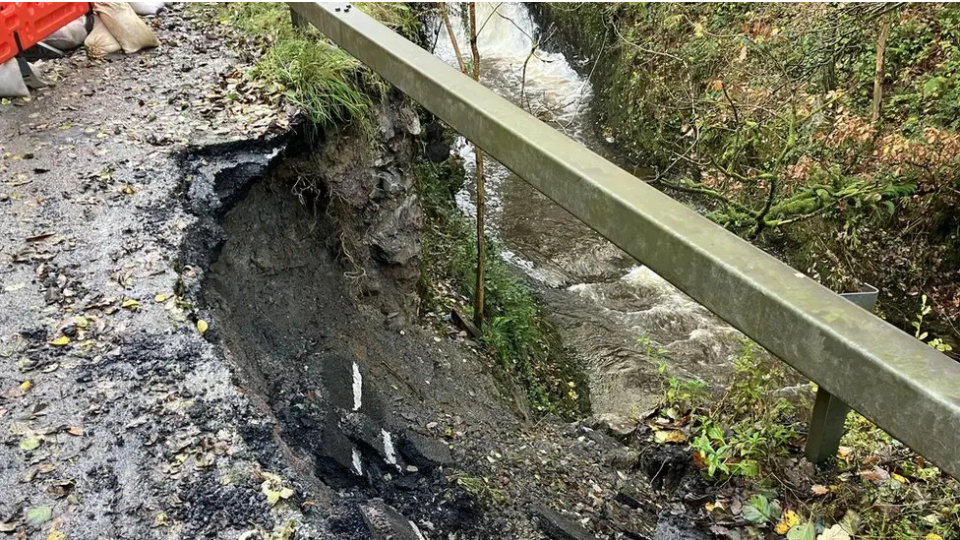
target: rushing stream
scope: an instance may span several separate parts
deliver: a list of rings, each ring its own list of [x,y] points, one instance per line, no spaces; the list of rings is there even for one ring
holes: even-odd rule
[[[504,167],[487,161],[488,230],[507,247],[505,257],[542,285],[542,293],[569,346],[586,361],[590,371],[593,412],[630,415],[649,409],[661,394],[656,365],[662,358],[673,374],[715,381],[728,371],[732,357],[740,352],[742,335],[542,195]],[[539,30],[524,5],[519,3],[477,4],[482,83],[516,104],[523,100],[525,109],[597,153],[608,152],[590,129],[590,84],[561,53],[538,51],[527,60]],[[446,32],[440,29],[434,53],[453,66],[458,62]],[[452,20],[462,54],[469,54],[469,43],[462,21],[456,16]],[[474,212],[473,193],[465,190],[457,198],[464,211]],[[474,156],[465,144],[461,152],[470,167]],[[592,60],[580,70],[589,72]]]

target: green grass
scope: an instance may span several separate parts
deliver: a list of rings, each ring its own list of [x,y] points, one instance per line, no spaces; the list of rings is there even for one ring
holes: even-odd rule
[[[293,38],[277,41],[256,65],[250,75],[285,87],[287,98],[308,113],[312,122],[320,126],[328,126],[341,123],[364,122],[368,117],[372,104],[369,94],[360,90],[359,77],[362,66],[357,60],[324,43],[302,38]]]
[[[408,3],[402,2],[358,2],[353,4],[364,12],[406,38],[419,43],[421,28],[421,11],[412,9]]]
[[[802,472],[803,435],[806,430],[802,420],[809,412],[809,405],[798,407],[778,395],[786,379],[785,366],[756,355],[756,345],[746,342],[726,390],[721,397],[706,392],[702,382],[677,380],[661,368],[664,395],[660,412],[653,424],[659,434],[681,431],[689,432],[688,443],[704,479],[734,488],[726,507],[737,498],[743,505],[742,517],[748,522],[745,538],[770,538],[760,531],[778,526],[785,530],[796,529],[788,538],[805,538],[799,531],[809,528],[826,529],[841,523],[852,529],[854,538],[926,539],[933,540],[951,538],[960,527],[960,491],[958,484],[857,413],[850,413],[837,459],[821,467],[819,471]],[[726,519],[726,509],[712,510],[716,519]],[[660,440],[677,442],[661,435]],[[786,519],[791,511],[795,520]]]
[[[289,7],[281,3],[243,3],[191,4],[191,9],[210,20],[236,29],[243,35],[262,45],[262,55],[246,75],[280,87],[287,99],[305,112],[314,126],[328,128],[337,125],[356,124],[363,128],[371,128],[371,117],[375,102],[385,96],[388,86],[356,59],[330,43],[313,27],[295,29],[291,23]],[[387,4],[371,3],[360,7],[410,37],[419,34],[419,21],[406,4]]]
[[[551,412],[567,418],[575,418],[589,412],[589,405],[586,378],[582,370],[564,350],[558,331],[548,320],[529,286],[515,276],[513,270],[501,259],[501,249],[495,241],[487,239],[485,291],[486,299],[482,341],[495,356],[503,374],[509,376],[523,387],[532,412],[538,417]],[[449,164],[441,165],[423,164],[418,173],[418,190],[427,221],[423,242],[423,269],[421,273],[421,294],[429,307],[441,312],[452,307],[450,295],[440,291],[440,284],[449,285],[462,300],[457,307],[472,316],[472,306],[468,300],[474,297],[476,274],[476,246],[475,223],[463,217],[455,206],[453,197],[462,183],[463,169]]]

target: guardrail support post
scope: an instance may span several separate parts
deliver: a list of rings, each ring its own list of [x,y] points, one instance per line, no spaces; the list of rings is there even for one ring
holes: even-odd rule
[[[816,399],[811,418],[805,450],[806,458],[813,463],[821,463],[836,455],[844,430],[844,426],[850,407],[822,387],[818,387]],[[863,285],[861,292],[840,294],[841,296],[869,311],[873,311],[878,295],[878,291],[875,287],[868,285]]]
[[[291,21],[293,28],[298,29],[304,29],[309,26],[309,22],[305,19],[303,15],[299,13],[295,10],[291,8],[290,11],[291,17]]]

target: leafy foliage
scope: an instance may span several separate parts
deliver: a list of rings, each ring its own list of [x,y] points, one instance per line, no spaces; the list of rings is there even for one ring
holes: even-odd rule
[[[893,294],[882,300],[881,312],[905,328],[912,317],[911,299],[923,292],[937,305],[931,317],[935,332],[960,338],[960,166],[960,93],[960,7],[942,4],[592,4],[574,6],[551,4],[548,15],[598,64],[591,69],[595,86],[605,88],[594,97],[601,130],[637,168],[653,168],[655,182],[704,210],[714,221],[768,248],[838,291],[857,290],[861,282],[870,282]],[[879,119],[872,121],[879,27],[891,25],[880,80]]]
[[[731,383],[722,397],[715,402],[701,381],[681,381],[665,375],[665,369],[661,363],[660,373],[666,379],[663,405],[668,408],[668,416],[689,419],[691,447],[696,451],[695,460],[702,466],[705,477],[719,479],[735,476],[757,477],[765,470],[776,469],[776,459],[785,455],[790,445],[798,436],[798,421],[794,413],[794,405],[774,392],[782,386],[785,374],[779,367],[755,354],[755,344],[745,341],[741,355],[735,360],[735,368]]]

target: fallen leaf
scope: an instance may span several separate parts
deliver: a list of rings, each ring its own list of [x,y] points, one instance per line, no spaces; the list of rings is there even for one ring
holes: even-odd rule
[[[64,532],[59,530],[51,530],[49,534],[47,535],[46,540],[66,540],[66,536]]]
[[[808,522],[807,523],[799,524],[790,529],[787,535],[787,540],[815,540],[816,534],[814,523]]]
[[[156,303],[161,303],[166,301],[168,297],[166,294],[157,294],[154,299]]]
[[[292,489],[288,488],[283,488],[280,492],[280,497],[285,500],[288,499],[294,495],[294,491]]]
[[[28,392],[32,387],[33,385],[31,381],[27,380],[20,384],[19,387],[20,391],[24,393]]]
[[[782,520],[776,525],[775,530],[777,534],[784,535],[792,528],[799,524],[800,520],[800,516],[793,510],[787,510],[784,514]]]
[[[50,232],[43,233],[28,237],[25,240],[28,242],[36,242],[44,240],[53,236],[56,233]]]
[[[52,483],[47,487],[46,492],[53,497],[59,499],[68,496],[75,486],[74,482],[71,480],[65,480],[63,481],[56,481]]]
[[[817,496],[821,496],[826,494],[829,492],[829,488],[825,486],[821,485],[812,485],[811,488],[812,493]]]
[[[659,444],[674,443],[683,443],[687,441],[688,437],[683,431],[677,430],[670,430],[668,431],[656,431],[654,435],[655,442]]]
[[[767,517],[759,509],[752,505],[745,505],[742,510],[742,516],[748,521],[755,524],[761,524],[767,522]]]
[[[723,510],[725,507],[722,501],[718,500],[717,502],[708,502],[705,504],[705,508],[708,512],[712,512],[717,509]]]
[[[924,538],[924,540],[944,540],[943,537],[937,534],[933,533],[928,533]]]
[[[28,452],[34,450],[39,447],[42,441],[37,437],[29,437],[22,440],[19,444],[20,449],[25,452]]]
[[[280,499],[280,492],[271,490],[266,486],[263,487],[263,492],[267,495],[267,499],[268,503],[272,506],[277,504]]]
[[[16,529],[16,524],[11,522],[0,522],[0,532],[14,532]]]
[[[70,341],[68,337],[64,336],[61,336],[49,342],[49,345],[56,347],[62,347],[67,345]]]
[[[200,318],[197,322],[196,327],[197,325],[197,330],[202,334],[206,332],[208,328],[208,324],[205,320],[201,319]]]
[[[27,511],[26,517],[29,524],[36,526],[43,524],[50,520],[52,516],[52,509],[48,506],[38,506]]]
[[[890,479],[890,473],[883,469],[878,467],[874,467],[873,469],[865,470],[859,473],[861,477],[864,481],[868,481],[877,482],[888,480]]]
[[[851,538],[849,534],[845,531],[841,525],[837,524],[825,530],[821,534],[817,536],[817,540],[850,540]]]
[[[67,433],[73,436],[82,436],[83,432],[83,431],[82,427],[76,426],[72,426],[67,429]]]
[[[848,510],[840,521],[841,527],[851,536],[856,534],[860,525],[861,519],[858,513],[852,510]]]
[[[156,515],[153,527],[168,526],[168,517],[166,513],[161,511]]]
[[[702,469],[707,468],[707,462],[703,455],[699,451],[694,451],[692,457],[694,463],[697,468]]]
[[[837,456],[844,461],[849,463],[851,457],[854,449],[851,447],[843,446],[839,446],[838,449]]]
[[[901,475],[894,473],[891,478],[902,484],[905,484],[909,483],[908,479]]]
[[[137,300],[129,299],[124,301],[121,305],[121,307],[126,309],[133,310],[137,310],[140,308],[140,304]]]

